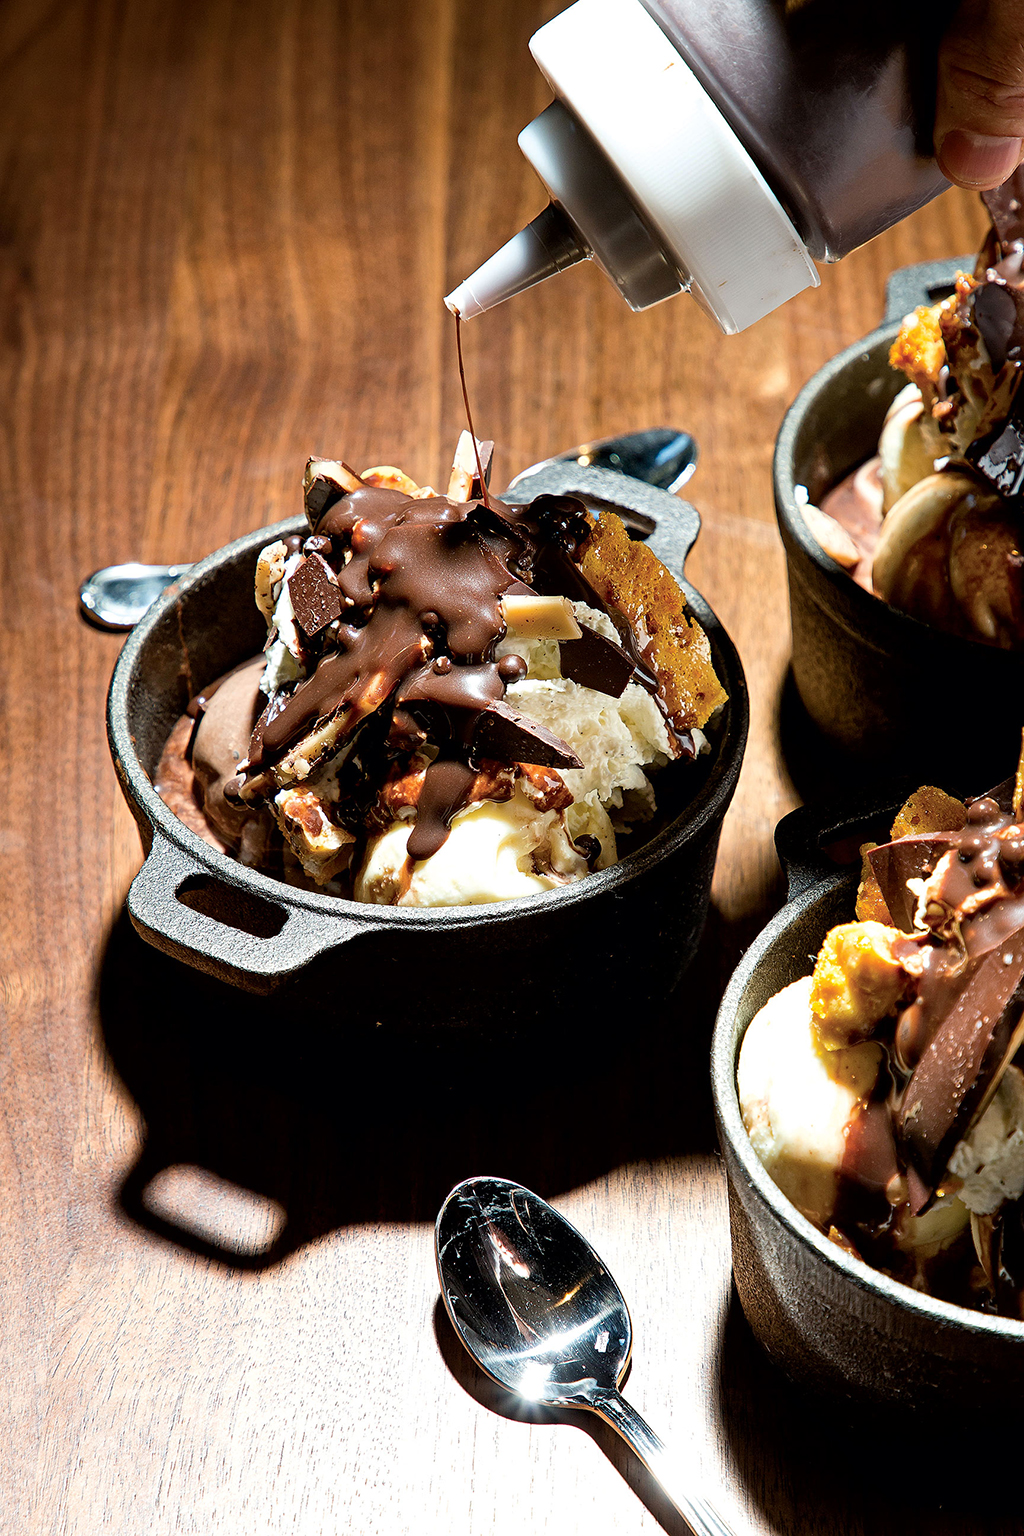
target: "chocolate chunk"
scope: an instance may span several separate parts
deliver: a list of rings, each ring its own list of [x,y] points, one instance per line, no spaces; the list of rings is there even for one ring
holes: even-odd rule
[[[1024,930],[1020,930],[1003,945],[964,967],[955,1001],[925,1051],[908,1084],[896,1116],[896,1129],[907,1156],[931,1190],[940,1182],[953,1150],[990,1099],[1004,1068],[1020,1042],[1024,996]]]
[[[500,700],[491,703],[479,714],[473,730],[472,751],[477,760],[491,758],[506,762],[521,762],[542,766],[577,769],[583,767],[583,763],[566,743],[545,727]]]
[[[867,857],[895,926],[908,933],[913,931],[917,898],[907,887],[907,880],[923,878],[932,872],[942,855],[954,844],[955,834],[937,833],[899,839],[869,850]]]
[[[585,625],[581,625],[582,634],[579,639],[560,642],[560,658],[562,675],[578,684],[617,698],[621,696],[634,673],[634,663],[622,647]]]
[[[1024,239],[1024,167],[1018,167],[1008,179],[998,187],[981,193],[982,200],[991,218],[998,239],[1004,246],[1014,241]]]
[[[299,565],[288,580],[288,591],[296,621],[308,638],[314,637],[342,613],[342,598],[332,572],[320,554],[310,552]]]
[[[998,372],[1004,365],[1011,352],[1016,353],[1015,361],[1020,359],[1021,327],[1018,320],[1018,314],[1024,295],[997,282],[985,282],[976,290],[973,300],[973,319],[987,350],[993,371]]]
[[[988,481],[999,493],[1008,498],[1020,495],[1024,486],[1024,426],[1018,418],[1024,399],[1018,389],[1011,412],[1004,425],[988,438],[979,440],[968,447],[966,456],[976,471]]]
[[[317,522],[326,510],[345,495],[360,487],[363,482],[341,461],[312,457],[307,462],[303,484],[304,502],[310,526],[315,529]]]

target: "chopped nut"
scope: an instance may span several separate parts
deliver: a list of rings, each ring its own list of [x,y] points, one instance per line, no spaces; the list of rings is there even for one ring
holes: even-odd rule
[[[567,810],[575,801],[558,770],[536,765],[518,764],[523,790],[537,809],[543,812],[554,810]]]
[[[832,929],[826,936],[814,969],[810,999],[818,1043],[827,1050],[840,1049],[870,1038],[876,1024],[891,1011],[907,987],[907,973],[892,952],[892,943],[901,937],[900,931],[874,921],[843,924]]]
[[[501,601],[500,608],[508,632],[516,638],[568,640],[579,639],[583,633],[575,618],[570,600],[556,595],[523,595],[506,595]]]
[[[354,835],[331,821],[320,799],[313,791],[286,788],[275,797],[274,805],[280,828],[298,857],[306,874],[322,885],[347,864],[355,841]]]

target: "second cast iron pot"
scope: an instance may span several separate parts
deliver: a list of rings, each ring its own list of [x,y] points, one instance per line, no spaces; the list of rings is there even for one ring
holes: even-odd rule
[[[863,840],[885,840],[896,812],[916,783],[908,780],[827,804],[795,811],[780,822],[775,838],[789,886],[787,903],[751,945],[731,978],[720,1007],[712,1044],[712,1083],[719,1136],[727,1173],[734,1277],[741,1306],[757,1338],[777,1365],[802,1387],[860,1404],[926,1412],[946,1428],[953,1422],[996,1424],[1004,1416],[1023,1417],[1020,1386],[1024,1365],[1024,1323],[969,1310],[910,1289],[841,1249],[801,1214],[780,1191],[759,1160],[743,1124],[735,1076],[743,1036],[754,1015],[780,990],[812,970],[815,955],[830,927],[853,919],[860,868],[857,847]],[[979,793],[977,777],[966,792]],[[965,786],[946,783],[961,795]]]

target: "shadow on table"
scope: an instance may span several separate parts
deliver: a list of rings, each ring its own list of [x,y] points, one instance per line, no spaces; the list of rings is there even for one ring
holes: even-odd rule
[[[690,1528],[665,1497],[656,1481],[616,1432],[590,1412],[541,1407],[505,1390],[478,1368],[458,1338],[439,1297],[434,1310],[434,1331],[440,1353],[453,1377],[468,1395],[487,1410],[521,1423],[572,1426],[588,1434],[669,1536],[691,1536]]]
[[[878,1536],[899,1532],[901,1536],[976,1536],[983,1528],[993,1536],[1007,1536],[1021,1529],[1020,1429],[952,1414],[940,1421],[904,1408],[897,1412],[827,1399],[799,1390],[772,1364],[751,1333],[734,1291],[723,1335],[719,1368],[715,1371],[721,1432],[746,1493],[762,1510],[765,1529],[784,1531],[790,1536],[818,1536],[831,1531]]]
[[[506,1047],[479,1049],[463,1036],[397,1036],[388,1028],[346,1030],[343,989],[315,1009],[286,997],[255,998],[166,957],[140,940],[123,913],[110,935],[100,978],[100,1017],[108,1053],[146,1120],[146,1142],[120,1193],[125,1212],[153,1231],[194,1251],[244,1268],[263,1268],[326,1232],[353,1222],[432,1220],[449,1189],[463,1177],[482,1172],[510,1176],[548,1196],[578,1186],[624,1163],[710,1150],[715,1146],[707,1067],[709,1037],[722,985],[762,917],[751,913],[738,928],[712,910],[698,958],[657,1018],[551,1018],[530,1039],[520,1035]]]

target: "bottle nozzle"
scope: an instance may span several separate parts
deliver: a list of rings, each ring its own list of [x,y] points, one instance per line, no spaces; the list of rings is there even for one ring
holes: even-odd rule
[[[586,259],[590,254],[581,243],[569,219],[557,204],[551,202],[528,226],[517,234],[444,299],[447,309],[469,320],[562,270]]]

